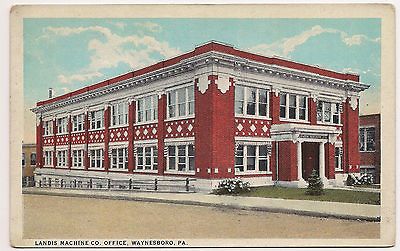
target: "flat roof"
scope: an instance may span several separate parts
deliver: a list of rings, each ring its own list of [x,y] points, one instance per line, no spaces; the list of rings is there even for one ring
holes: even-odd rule
[[[113,78],[91,85],[53,98],[37,102],[36,105],[40,106],[65,99],[100,88],[113,84],[117,82],[142,75],[177,64],[181,61],[198,55],[213,51],[224,53],[254,61],[267,64],[280,66],[293,69],[320,75],[341,80],[347,80],[359,82],[359,75],[350,73],[343,73],[320,68],[316,66],[300,63],[274,56],[275,57],[269,57],[256,54],[240,50],[235,48],[231,45],[213,41],[197,46],[194,50],[166,60],[157,63]]]

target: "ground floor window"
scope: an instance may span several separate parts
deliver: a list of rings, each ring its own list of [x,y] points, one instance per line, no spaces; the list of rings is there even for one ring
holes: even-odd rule
[[[136,148],[136,169],[139,170],[147,171],[156,170],[158,169],[158,150],[156,146],[141,146]]]
[[[242,173],[249,172],[270,172],[270,166],[269,162],[270,156],[270,152],[271,150],[269,145],[254,145],[238,144],[236,149],[235,156],[235,171],[239,173],[244,172]]]
[[[53,164],[53,151],[44,151],[44,166],[52,166]]]
[[[66,167],[67,165],[67,150],[58,150],[57,153],[57,166],[60,167]]]
[[[93,168],[104,168],[104,150],[102,149],[92,149],[94,150],[90,150],[89,159],[90,157],[90,167]]]
[[[83,149],[79,149],[81,150],[72,150],[72,166],[76,168],[82,168],[83,166],[83,159],[84,153]]]
[[[335,170],[338,171],[342,171],[343,169],[343,167],[342,163],[343,157],[342,158],[343,152],[342,147],[335,147]]]
[[[111,149],[111,168],[116,169],[128,169],[128,151],[127,147],[122,147],[118,148],[115,148]]]
[[[168,146],[167,159],[167,168],[169,171],[188,172],[194,172],[195,168],[195,161],[194,163],[195,153],[194,146],[190,144],[184,144],[180,145]]]

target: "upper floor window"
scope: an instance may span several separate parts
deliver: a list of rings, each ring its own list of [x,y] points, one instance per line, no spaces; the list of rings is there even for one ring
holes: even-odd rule
[[[111,124],[112,126],[125,125],[128,123],[128,105],[126,101],[118,103],[112,105],[112,112],[111,110],[112,118],[112,122]]]
[[[53,133],[53,121],[44,121],[43,125],[44,131],[44,136],[52,135]]]
[[[138,99],[137,104],[137,121],[138,123],[143,122],[156,121],[158,117],[158,100],[157,95],[153,95],[151,96],[150,96]]]
[[[238,173],[245,172],[270,172],[270,168],[269,161],[270,151],[268,145],[246,145],[240,144],[237,148],[235,155],[235,169]]]
[[[57,133],[67,133],[67,126],[68,120],[67,122],[67,117],[62,117],[64,118],[58,118],[57,121]]]
[[[30,164],[31,166],[35,166],[36,164],[36,153],[31,153],[30,158]]]
[[[182,117],[189,116],[194,114],[194,86],[187,86],[189,87],[185,87],[170,91],[167,94],[168,99],[167,104],[167,110],[168,118]]]
[[[330,123],[339,124],[340,122],[340,105],[341,104],[322,101],[318,101],[317,106],[317,121],[324,123]]]
[[[235,114],[240,115],[250,115],[263,116],[267,117],[269,115],[268,102],[269,98],[268,91],[264,89],[255,88],[249,87],[244,87],[236,84],[235,89]]]
[[[280,118],[283,118],[297,120],[308,120],[308,110],[307,97],[303,95],[291,94],[285,93],[281,93],[280,96]]]
[[[104,111],[102,110],[99,110],[95,111],[91,111],[90,114],[90,129],[99,129],[104,127]]]
[[[72,116],[72,131],[74,132],[83,131],[84,129],[84,114],[78,114],[80,115],[76,115]]]
[[[375,151],[375,127],[366,127],[364,128],[360,128],[359,131],[359,142],[360,150],[361,152],[368,151]]]

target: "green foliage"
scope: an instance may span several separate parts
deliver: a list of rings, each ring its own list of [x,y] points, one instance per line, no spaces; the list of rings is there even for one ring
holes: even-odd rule
[[[323,183],[316,170],[314,168],[309,178],[308,179],[308,183],[309,183],[305,194],[317,196],[323,194]]]
[[[225,179],[221,181],[218,185],[217,189],[215,189],[212,193],[220,195],[225,194],[238,194],[245,193],[250,191],[249,183],[248,182],[244,182],[239,178],[235,178],[231,179]]]

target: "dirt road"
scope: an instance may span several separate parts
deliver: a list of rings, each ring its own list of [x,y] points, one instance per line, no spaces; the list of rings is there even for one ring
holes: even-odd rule
[[[81,238],[200,238],[379,238],[379,223],[320,218],[285,214],[216,208],[208,207],[141,202],[48,196],[38,195],[24,195],[24,238]]]

